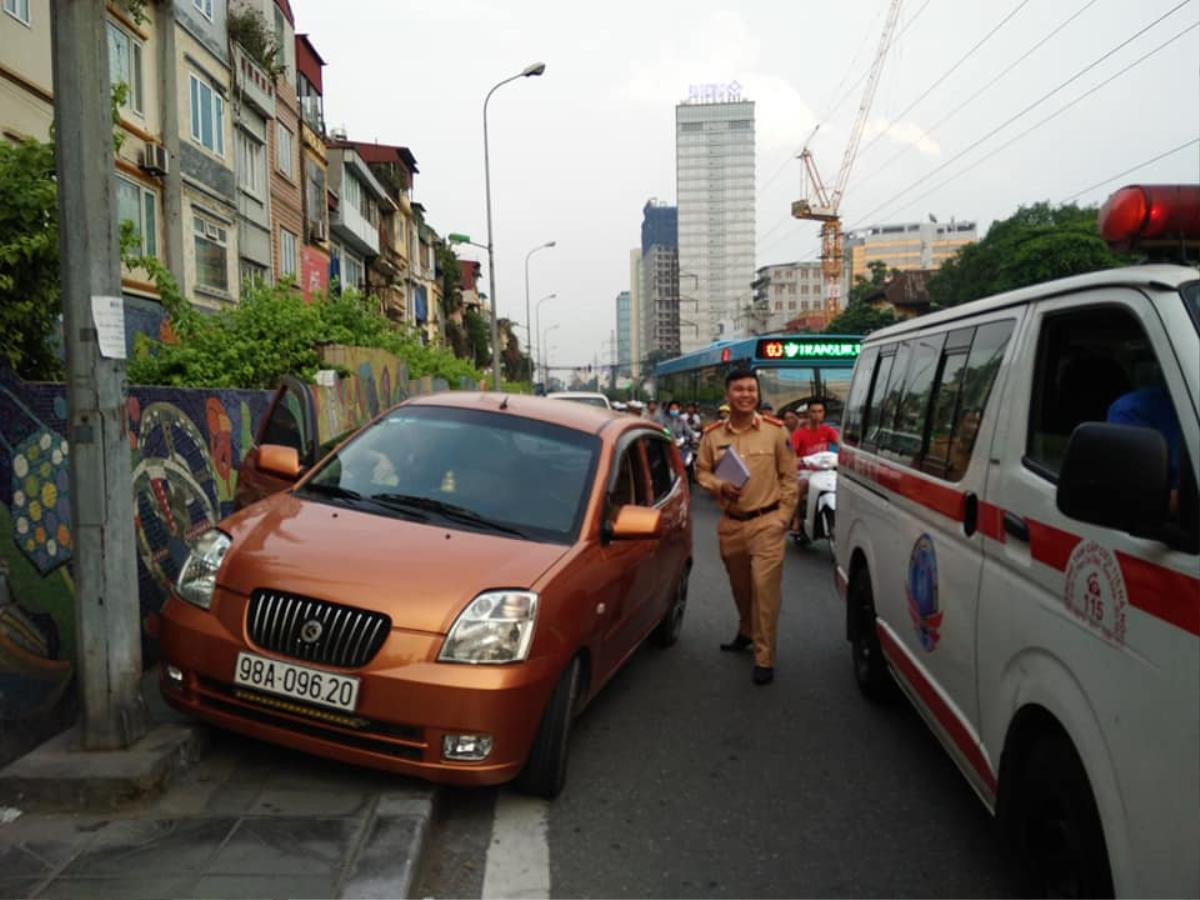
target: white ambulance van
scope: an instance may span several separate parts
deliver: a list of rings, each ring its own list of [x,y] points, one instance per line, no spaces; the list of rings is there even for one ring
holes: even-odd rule
[[[880,700],[900,686],[1011,838],[1031,891],[1057,896],[1200,896],[1200,517],[1196,480],[1200,462],[1200,270],[1190,265],[1145,265],[1073,277],[954,307],[872,333],[864,342],[848,396],[841,448],[836,546],[838,588],[844,599],[854,675],[866,696]],[[1116,244],[1192,249],[1200,237],[1200,186],[1125,187],[1101,210],[1101,232]]]

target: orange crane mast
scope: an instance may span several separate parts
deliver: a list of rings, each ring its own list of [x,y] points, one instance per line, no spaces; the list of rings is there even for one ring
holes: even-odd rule
[[[805,197],[792,203],[791,213],[794,218],[821,222],[821,254],[824,308],[827,321],[837,315],[841,307],[841,283],[843,264],[843,236],[840,214],[840,205],[858,149],[899,15],[902,0],[891,0],[883,30],[833,190],[828,192],[817,170],[813,156],[806,143],[799,157],[803,163],[802,190]]]

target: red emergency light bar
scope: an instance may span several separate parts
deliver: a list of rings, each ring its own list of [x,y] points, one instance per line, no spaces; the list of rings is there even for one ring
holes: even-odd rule
[[[1133,185],[1124,187],[1112,194],[1101,209],[1099,215],[1099,230],[1103,239],[1118,249],[1126,249],[1138,245],[1159,245],[1200,241],[1200,184],[1194,185]]]

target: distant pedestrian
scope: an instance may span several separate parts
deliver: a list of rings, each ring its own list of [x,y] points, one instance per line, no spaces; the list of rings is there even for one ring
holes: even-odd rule
[[[684,418],[690,428],[697,433],[701,432],[702,420],[695,402],[689,402],[685,409]]]
[[[724,513],[717,527],[721,555],[729,578],[740,621],[734,638],[720,647],[726,651],[754,650],[753,683],[761,686],[773,681],[786,530],[796,503],[795,458],[781,420],[755,412],[759,401],[757,377],[748,369],[735,369],[724,379],[729,418],[709,426],[701,439],[696,466],[697,482],[717,499]],[[734,450],[748,469],[749,476],[740,487],[715,475],[721,459]]]

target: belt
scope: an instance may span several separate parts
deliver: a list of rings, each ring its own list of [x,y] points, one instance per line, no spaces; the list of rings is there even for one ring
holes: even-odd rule
[[[748,521],[758,517],[775,511],[779,509],[780,504],[777,500],[776,502],[752,511],[741,513],[734,512],[729,510],[725,511],[725,515],[737,521]]]

